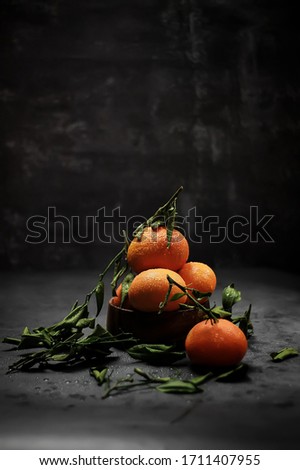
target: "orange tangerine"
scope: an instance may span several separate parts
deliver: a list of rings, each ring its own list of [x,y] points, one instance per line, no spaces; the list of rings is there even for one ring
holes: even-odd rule
[[[169,288],[169,282],[166,275],[168,275],[178,283],[184,287],[185,287],[184,281],[179,274],[169,269],[161,268],[156,268],[143,271],[136,276],[131,283],[128,294],[130,304],[132,305],[134,309],[146,312],[158,312],[160,303],[164,301]],[[181,303],[185,303],[186,299],[186,294],[176,300],[172,300],[172,296],[176,294],[182,293],[181,289],[173,284],[168,301],[164,308],[165,311],[171,311],[179,309]]]
[[[184,264],[182,268],[178,271],[179,275],[183,278],[187,286],[187,287],[195,289],[202,293],[211,293],[215,290],[217,281],[216,276],[213,270],[207,265],[203,263],[199,262],[189,262]],[[189,298],[187,303],[193,303]],[[205,298],[200,301],[205,302]]]
[[[188,259],[189,253],[189,246],[187,240],[180,232],[175,229],[173,230],[170,245],[168,248],[167,231],[166,227],[161,226],[156,229],[149,227],[145,228],[140,239],[134,238],[128,248],[127,257],[128,263],[134,272],[139,273],[145,270],[153,268],[164,268],[176,271],[180,269]]]
[[[199,365],[210,367],[214,367],[233,366],[239,364],[246,353],[248,345],[246,337],[240,328],[227,319],[219,319],[216,323],[209,320],[202,321],[194,326],[187,335],[185,342],[185,346],[187,354],[192,363]]]

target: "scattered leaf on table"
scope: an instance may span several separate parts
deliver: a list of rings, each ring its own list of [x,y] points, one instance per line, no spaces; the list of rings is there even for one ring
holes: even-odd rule
[[[277,352],[273,352],[270,354],[273,361],[275,362],[279,362],[295,356],[299,355],[299,354],[298,350],[292,347],[287,347]]]
[[[190,380],[191,383],[197,386],[203,383],[209,379],[213,377],[214,374],[212,372],[208,372],[208,373],[204,375],[198,376]]]
[[[171,380],[167,382],[156,387],[157,390],[164,393],[190,394],[202,392],[202,389],[201,389],[190,381],[178,380]]]
[[[247,365],[243,363],[242,363],[237,366],[229,370],[227,370],[216,377],[217,382],[218,381],[233,381],[238,380],[245,376],[246,373],[248,369]]]
[[[107,382],[107,376],[108,368],[104,368],[101,370],[97,369],[96,367],[92,367],[90,370],[90,374],[94,377],[100,386],[104,383]]]
[[[174,345],[154,344],[137,344],[126,351],[133,358],[142,361],[146,362],[151,363],[171,364],[186,357],[185,351],[177,351]]]

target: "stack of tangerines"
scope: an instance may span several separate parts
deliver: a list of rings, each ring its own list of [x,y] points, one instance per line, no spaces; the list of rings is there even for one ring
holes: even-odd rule
[[[189,245],[187,239],[177,230],[173,229],[170,243],[168,240],[166,227],[161,226],[157,228],[145,227],[141,236],[133,239],[128,248],[127,255],[128,264],[135,275],[130,285],[124,307],[143,312],[158,312],[161,305],[165,300],[170,286],[167,276],[192,293],[192,289],[202,293],[213,293],[216,287],[217,278],[211,267],[201,262],[188,262],[189,254]],[[219,319],[217,323],[202,321],[191,329],[187,336],[185,343],[186,351],[192,362],[209,366],[229,366],[239,363],[247,349],[247,341],[245,335],[238,327],[228,320]],[[193,302],[177,285],[173,284],[167,300],[163,307],[164,311],[177,311],[183,303],[189,304]],[[116,291],[115,305],[121,305],[122,283]],[[201,303],[207,299],[202,298]]]
[[[143,232],[141,238],[134,238],[128,247],[127,258],[128,263],[132,270],[136,274],[129,288],[127,306],[140,311],[151,312],[158,311],[160,305],[164,300],[169,288],[168,276],[183,287],[196,290],[205,293],[211,293],[215,290],[216,284],[216,276],[214,272],[208,265],[198,262],[187,262],[189,255],[189,245],[187,239],[178,230],[174,229],[172,235],[170,242],[168,242],[167,235],[167,230],[163,225],[155,229],[150,227],[146,227]],[[163,309],[166,311],[174,311],[179,309],[180,304],[192,302],[184,295],[181,297],[175,295],[183,292],[177,285],[173,285],[167,302]],[[121,285],[117,290],[117,294],[120,304],[121,298]]]

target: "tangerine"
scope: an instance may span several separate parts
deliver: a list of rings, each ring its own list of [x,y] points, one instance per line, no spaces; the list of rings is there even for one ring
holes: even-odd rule
[[[114,298],[113,296],[113,305],[120,306],[121,306],[122,285],[122,283],[121,283],[116,290],[116,294]],[[123,303],[122,308],[128,309],[132,309],[132,306],[131,306],[127,295]]]
[[[187,286],[187,287],[195,289],[202,293],[211,293],[215,290],[217,281],[216,276],[213,270],[207,265],[203,263],[199,262],[189,262],[184,264],[182,268],[178,271],[179,275],[183,278]],[[201,299],[201,303],[203,303],[208,299],[206,298]],[[188,299],[187,303],[192,303],[191,299]]]
[[[185,348],[188,356],[192,363],[199,365],[210,367],[214,367],[233,366],[239,364],[246,353],[248,345],[246,337],[240,328],[227,319],[219,319],[216,323],[209,320],[202,321],[194,326],[189,332],[185,341]]]
[[[160,303],[164,301],[169,288],[169,282],[166,275],[168,275],[178,283],[184,287],[185,287],[184,281],[179,274],[169,269],[161,268],[155,268],[143,271],[135,276],[131,284],[128,293],[129,302],[133,307],[134,309],[146,312],[154,312],[159,310]],[[176,294],[182,293],[181,289],[173,284],[170,294],[169,299],[163,310],[168,311],[173,311],[179,309],[180,303],[184,303],[187,299],[185,294],[180,298],[172,300],[172,297]]]
[[[167,232],[166,227],[161,226],[156,229],[149,227],[145,228],[140,239],[136,238],[133,239],[128,248],[127,259],[129,265],[135,273],[139,273],[145,270],[153,268],[163,268],[170,269],[173,271],[178,271],[187,261],[189,254],[189,246],[187,240],[180,232],[175,229],[173,230],[170,244],[168,247]]]

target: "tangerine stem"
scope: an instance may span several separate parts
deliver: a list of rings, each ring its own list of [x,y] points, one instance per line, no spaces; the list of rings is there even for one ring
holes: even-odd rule
[[[159,213],[164,211],[177,197],[179,193],[183,190],[183,186],[180,186],[177,190],[164,205],[159,208],[152,217],[154,217],[159,214]]]
[[[195,305],[203,311],[208,314],[209,318],[215,321],[216,322],[217,321],[217,317],[213,314],[211,309],[209,308],[207,308],[199,302],[189,293],[187,288],[181,285],[174,280],[168,275],[167,274],[167,278],[170,284],[174,284],[184,292],[190,300],[192,300]]]
[[[111,267],[122,255],[125,251],[125,244],[123,247],[115,256],[107,265],[104,270],[99,276],[99,280],[102,280],[103,278]]]
[[[142,230],[145,227],[150,226],[153,220],[154,220],[161,215],[163,215],[172,202],[176,199],[179,193],[183,190],[183,186],[180,186],[164,205],[158,208],[155,213],[144,222],[137,227],[133,234],[134,237],[138,235]]]

